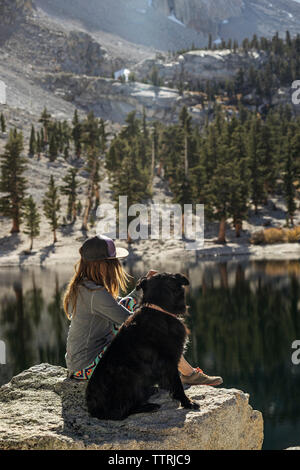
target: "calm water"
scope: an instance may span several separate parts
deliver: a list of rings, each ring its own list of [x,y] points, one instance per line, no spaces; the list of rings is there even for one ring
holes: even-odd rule
[[[191,284],[188,295],[190,314],[188,321],[191,332],[191,340],[186,356],[194,366],[198,365],[209,373],[223,375],[225,387],[242,389],[250,394],[250,404],[263,413],[265,425],[264,449],[282,449],[300,443],[300,366],[293,365],[291,359],[292,352],[291,343],[300,337],[300,262],[256,262],[240,261],[223,263],[202,262],[188,268],[181,266],[180,270],[190,278]],[[0,365],[0,385],[9,381],[12,376],[37,363],[46,362],[65,366],[64,359],[68,322],[61,308],[61,296],[67,282],[73,271],[72,267],[61,266],[52,270],[36,268],[22,270],[7,268],[0,269],[0,339],[6,343],[6,365]],[[145,272],[150,266],[135,265],[130,271],[136,278]]]

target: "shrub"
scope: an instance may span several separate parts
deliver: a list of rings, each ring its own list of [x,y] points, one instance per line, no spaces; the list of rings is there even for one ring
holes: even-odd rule
[[[256,245],[263,244],[265,241],[264,235],[264,231],[262,230],[261,230],[253,233],[250,239],[250,243]]]
[[[279,228],[269,228],[264,230],[264,235],[265,243],[268,244],[283,243],[287,242],[288,238],[287,235],[286,230]]]
[[[287,230],[287,234],[288,242],[291,243],[299,242],[300,238],[300,226],[297,226],[291,229]]]
[[[264,244],[289,243],[296,243],[300,241],[300,226],[297,226],[291,229],[275,228],[269,228],[255,232],[251,235],[250,243],[255,245]]]

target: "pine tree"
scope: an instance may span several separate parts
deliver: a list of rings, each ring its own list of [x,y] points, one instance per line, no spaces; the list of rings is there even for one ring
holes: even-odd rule
[[[264,168],[262,164],[262,154],[259,147],[261,130],[261,124],[259,119],[255,115],[251,121],[248,135],[247,148],[247,153],[249,158],[249,162],[251,173],[251,198],[255,208],[256,215],[258,211],[258,205],[262,203],[265,199],[265,193]]]
[[[294,224],[294,216],[296,209],[296,205],[295,201],[296,191],[295,184],[296,176],[295,165],[293,159],[291,144],[292,136],[290,130],[288,134],[284,139],[283,149],[284,159],[284,196],[286,201],[287,207],[287,223],[291,223],[292,227]]]
[[[212,48],[212,35],[210,32],[208,40],[208,50],[211,50]]]
[[[82,204],[80,200],[79,200],[76,207],[77,215],[80,216],[82,211]]]
[[[79,123],[78,113],[77,109],[75,109],[72,124],[73,124],[72,135],[74,143],[75,148],[75,152],[78,159],[81,155],[81,148],[82,144],[81,140],[82,136],[82,127],[80,121]]]
[[[124,156],[121,164],[119,168],[115,168],[114,170],[110,175],[114,199],[118,208],[118,201],[119,195],[126,195],[128,199],[127,198],[128,207],[136,203],[141,203],[151,196],[151,194],[148,189],[150,180],[150,171],[147,169],[142,169],[138,157],[138,144],[136,139],[132,143],[125,143],[124,150]],[[127,220],[131,221],[130,216]]]
[[[40,133],[40,139],[41,147],[42,151],[45,150],[46,145],[44,132],[44,128],[41,128]]]
[[[68,196],[68,205],[67,218],[72,220],[72,224],[76,220],[77,214],[76,206],[77,196],[77,189],[79,184],[77,180],[76,181],[76,177],[78,170],[71,167],[68,171],[66,175],[63,179],[65,186],[61,187],[61,194]]]
[[[183,131],[184,137],[184,170],[185,180],[188,180],[189,160],[188,161],[189,154],[188,156],[189,147],[188,149],[189,140],[189,136],[191,132],[191,116],[189,116],[186,105],[184,106],[181,111],[179,115],[179,119],[181,127]]]
[[[11,218],[13,223],[11,233],[18,233],[20,230],[20,225],[22,216],[22,212],[24,205],[24,201],[26,186],[25,178],[23,176],[25,169],[25,160],[21,155],[23,148],[23,136],[21,132],[19,133],[18,133],[16,129],[10,131],[8,141],[5,147],[4,153],[1,157],[1,169],[0,192],[5,193],[4,195],[0,197],[0,211],[3,215]]]
[[[105,122],[101,117],[99,124],[100,143],[100,151],[104,154],[106,150],[107,138],[108,134],[106,132],[106,126]]]
[[[149,136],[149,133],[147,128],[146,113],[145,107],[143,107],[142,124],[142,131],[144,139],[146,139],[147,140]]]
[[[234,172],[235,162],[232,160],[230,150],[230,138],[229,127],[227,123],[223,121],[222,126],[222,130],[218,140],[216,157],[216,164],[211,179],[207,181],[205,189],[206,199],[210,212],[219,223],[218,243],[226,243],[226,221],[230,214],[230,211],[232,199],[232,190],[234,183]]]
[[[58,242],[57,241],[56,231],[58,227],[59,218],[60,204],[60,200],[58,194],[58,190],[55,184],[53,175],[51,175],[50,180],[48,186],[48,190],[45,195],[43,202],[44,213],[49,222],[52,229],[54,239],[54,243]]]
[[[46,144],[48,143],[48,129],[50,122],[51,118],[51,114],[49,114],[46,107],[45,107],[41,115],[39,122],[41,122],[43,125],[43,143]]]
[[[99,121],[95,117],[91,111],[87,117],[83,124],[82,140],[84,143],[85,149],[87,153],[87,163],[86,168],[89,174],[89,178],[87,187],[86,202],[83,216],[82,231],[88,231],[88,222],[91,209],[92,209],[93,199],[95,196],[95,204],[98,205],[100,197],[99,196],[99,182],[101,181],[101,177],[99,173],[99,156],[101,144],[100,139],[100,134]]]
[[[24,233],[28,235],[29,235],[31,243],[30,246],[29,250],[31,251],[33,247],[33,241],[40,233],[40,216],[35,203],[31,195],[27,200],[26,203],[24,213],[25,226]]]
[[[49,146],[49,158],[51,162],[55,161],[58,155],[58,147],[55,133],[53,131],[51,134]]]
[[[38,158],[38,160],[39,160],[41,156],[42,148],[40,133],[38,131],[36,141],[36,150]]]
[[[249,161],[246,150],[245,141],[245,133],[242,125],[238,124],[236,128],[234,129],[231,137],[230,150],[231,157],[234,164],[233,168],[231,192],[230,215],[232,216],[237,238],[240,237],[240,232],[242,228],[242,224],[247,215],[250,186],[250,174]]]
[[[35,155],[36,151],[37,144],[36,143],[35,130],[34,125],[32,125],[30,138],[29,149],[29,156],[33,157]]]
[[[136,117],[136,111],[131,111],[127,116],[125,120],[126,125],[120,134],[120,137],[125,139],[128,141],[132,140],[140,134],[140,122]]]
[[[5,118],[3,114],[4,113],[1,113],[0,118],[0,120],[1,132],[4,133],[6,132],[6,125]]]

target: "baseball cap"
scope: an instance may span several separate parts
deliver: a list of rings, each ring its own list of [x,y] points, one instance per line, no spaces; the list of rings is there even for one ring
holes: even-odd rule
[[[87,239],[83,244],[79,250],[81,256],[84,261],[97,261],[113,259],[117,259],[126,258],[129,253],[127,249],[116,246],[113,240],[103,235],[98,235],[94,237]]]

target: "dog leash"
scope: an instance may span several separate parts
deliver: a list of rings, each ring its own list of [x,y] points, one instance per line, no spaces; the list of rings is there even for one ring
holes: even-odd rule
[[[143,306],[157,310],[163,312],[172,316],[176,318],[178,318],[177,315],[174,314],[165,310],[157,305],[149,303],[146,303],[141,306]]]

